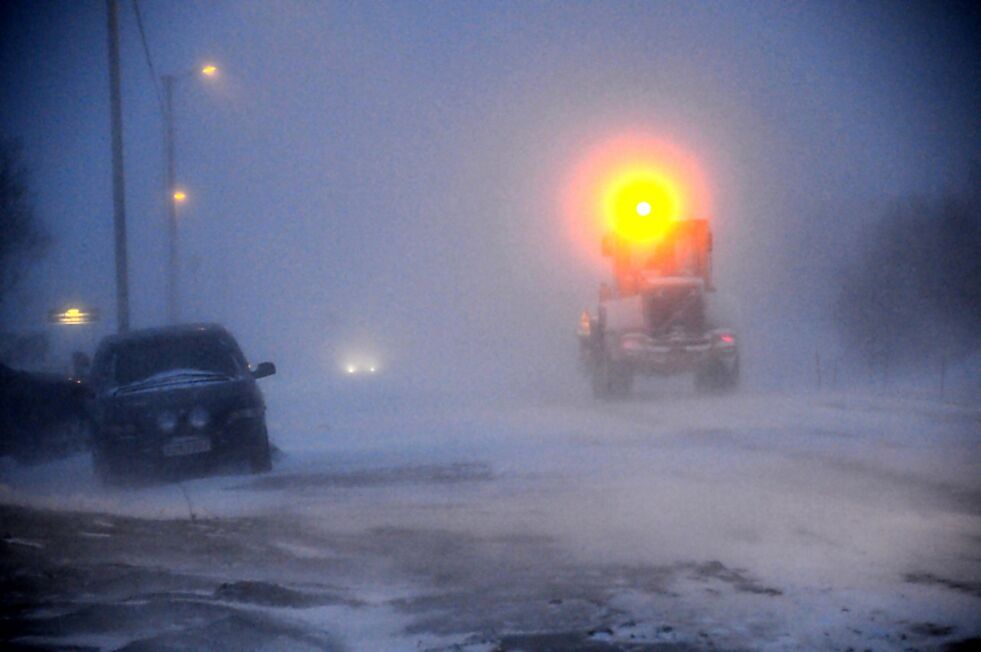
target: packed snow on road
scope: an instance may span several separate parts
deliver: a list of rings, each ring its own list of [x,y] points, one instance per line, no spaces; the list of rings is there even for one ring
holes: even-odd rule
[[[746,393],[740,396],[699,397],[674,385],[641,388],[634,399],[595,404],[574,391],[541,400],[483,401],[388,393],[381,387],[355,385],[341,389],[282,381],[268,385],[270,433],[278,451],[273,472],[255,477],[235,468],[217,477],[108,489],[97,483],[85,454],[34,466],[2,465],[3,646],[16,649],[523,650],[903,650],[966,649],[981,633],[981,480],[977,468],[981,408],[938,400],[868,393]]]

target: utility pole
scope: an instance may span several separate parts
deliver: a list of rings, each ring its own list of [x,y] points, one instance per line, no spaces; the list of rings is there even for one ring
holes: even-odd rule
[[[118,7],[117,0],[106,0],[107,6],[109,69],[110,83],[111,133],[115,249],[117,327],[119,332],[123,333],[129,330],[129,302],[128,271],[125,211],[125,196],[120,79],[118,20]]]
[[[177,323],[179,318],[178,301],[178,234],[176,198],[174,125],[173,112],[173,87],[175,79],[173,75],[162,75],[164,99],[165,148],[167,199],[168,241],[167,302],[167,311],[168,319],[171,324]]]

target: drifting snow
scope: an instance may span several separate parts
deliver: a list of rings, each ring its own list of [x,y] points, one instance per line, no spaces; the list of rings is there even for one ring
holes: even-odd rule
[[[83,456],[31,468],[3,465],[2,503],[92,513],[110,528],[86,524],[75,532],[96,545],[119,545],[129,560],[140,556],[116,530],[119,516],[169,520],[178,528],[191,517],[236,551],[217,577],[206,556],[179,563],[183,570],[225,581],[262,580],[300,592],[304,581],[343,587],[344,601],[324,606],[274,608],[268,615],[324,632],[355,649],[512,645],[673,642],[695,648],[713,645],[761,649],[902,648],[906,639],[927,646],[978,633],[975,615],[981,605],[979,443],[980,409],[925,400],[827,393],[806,396],[760,395],[698,399],[670,385],[652,386],[637,400],[597,405],[574,396],[538,403],[515,401],[487,404],[428,401],[361,385],[332,393],[279,383],[268,388],[270,436],[282,451],[272,475],[236,474],[126,490],[99,488]],[[170,568],[167,554],[147,552],[146,562]],[[46,546],[30,532],[13,534]]]

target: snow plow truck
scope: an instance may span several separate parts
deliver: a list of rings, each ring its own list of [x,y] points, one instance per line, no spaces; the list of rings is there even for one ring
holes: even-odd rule
[[[734,390],[739,381],[739,354],[736,336],[733,330],[715,322],[709,303],[709,295],[714,292],[711,272],[712,236],[707,219],[683,219],[672,220],[654,242],[639,243],[617,232],[607,233],[602,242],[602,254],[612,262],[613,283],[601,285],[596,313],[583,310],[578,329],[581,367],[590,378],[594,396],[601,399],[629,396],[635,376],[668,376],[685,373],[692,374],[696,392],[722,392]],[[643,214],[647,206],[638,203],[637,212]]]

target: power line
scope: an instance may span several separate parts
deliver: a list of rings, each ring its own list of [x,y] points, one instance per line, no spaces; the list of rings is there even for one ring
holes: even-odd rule
[[[141,13],[139,0],[133,0],[132,4],[136,18],[138,28],[145,56],[145,60],[149,70],[161,113],[164,113],[164,104],[162,94],[159,85],[159,77],[156,71],[149,48],[145,32]]]

